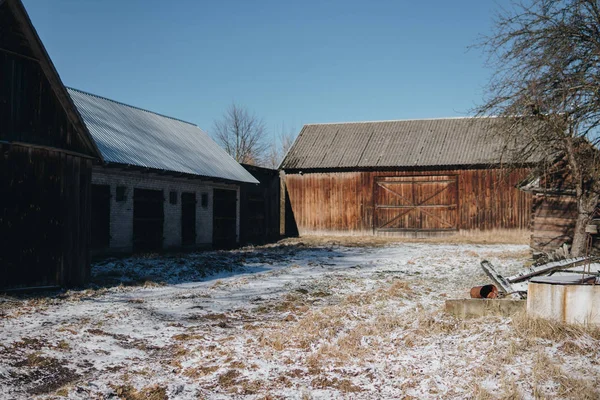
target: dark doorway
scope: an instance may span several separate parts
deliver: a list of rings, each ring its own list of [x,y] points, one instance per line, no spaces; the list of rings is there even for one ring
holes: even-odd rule
[[[187,246],[194,245],[196,240],[196,193],[182,193],[181,198],[181,216],[182,238],[182,246]]]
[[[163,192],[159,190],[134,189],[133,231],[133,245],[134,251],[144,251],[157,250],[162,248],[163,236],[164,208],[164,203]]]
[[[237,194],[235,190],[214,189],[213,196],[213,246],[216,248],[231,248],[236,246],[237,240],[236,236],[237,214]]]
[[[259,244],[263,244],[266,240],[267,233],[265,224],[266,218],[266,194],[258,193],[247,195],[242,204],[245,207],[242,216],[243,238],[244,243]]]
[[[109,185],[92,185],[91,214],[91,245],[92,249],[104,249],[109,247],[110,237],[110,204],[111,194]]]

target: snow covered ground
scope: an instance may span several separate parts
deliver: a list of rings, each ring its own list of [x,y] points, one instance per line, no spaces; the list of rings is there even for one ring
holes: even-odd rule
[[[398,398],[432,399],[497,398],[600,398],[600,331],[588,328],[563,326],[530,319],[492,317],[463,321],[443,313],[444,299],[466,297],[471,286],[489,283],[478,263],[487,258],[506,276],[518,271],[528,259],[528,247],[516,245],[494,245],[407,243],[378,247],[306,246],[299,242],[243,250],[105,260],[92,268],[95,287],[46,297],[0,297],[0,398],[101,398],[156,399],[238,398],[259,399],[291,398],[310,399],[350,398],[363,399]]]

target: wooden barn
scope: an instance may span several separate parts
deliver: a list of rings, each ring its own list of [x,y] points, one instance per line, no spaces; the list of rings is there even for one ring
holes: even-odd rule
[[[297,228],[298,234],[398,235],[419,237],[457,233],[466,235],[495,230],[526,232],[529,226],[532,196],[517,189],[517,185],[527,176],[528,170],[524,168],[502,168],[502,144],[489,135],[489,124],[496,123],[494,118],[452,118],[437,119],[323,124],[311,124],[304,127],[283,162],[285,192],[289,205],[286,219],[286,230]]]
[[[566,244],[570,245],[573,239],[577,216],[577,203],[576,192],[571,179],[569,170],[566,160],[560,159],[546,175],[534,176],[520,188],[520,189],[533,195],[531,218],[531,239],[530,246],[535,250],[545,252],[551,252]],[[596,210],[595,220],[600,219],[600,203]],[[596,238],[593,243],[596,248],[600,248],[600,244]]]
[[[569,191],[551,191],[531,190],[533,197],[532,207],[531,240],[530,246],[535,250],[542,251],[551,251],[556,249],[566,243],[571,243],[575,226],[577,214],[577,202],[574,194]]]
[[[0,242],[2,246],[0,253],[0,290],[83,284],[89,278],[90,202],[92,161],[100,157],[97,149],[59,77],[20,0],[0,0],[0,194]]]

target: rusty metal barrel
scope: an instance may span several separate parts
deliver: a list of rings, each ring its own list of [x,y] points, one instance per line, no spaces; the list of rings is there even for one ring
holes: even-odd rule
[[[470,291],[471,298],[489,298],[487,299],[497,298],[498,294],[498,288],[494,285],[491,284],[487,285],[473,287]]]

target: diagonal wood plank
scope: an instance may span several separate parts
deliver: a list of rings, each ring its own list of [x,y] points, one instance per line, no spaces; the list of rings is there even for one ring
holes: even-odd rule
[[[455,229],[457,221],[456,194],[452,191],[453,185],[457,184],[456,180],[449,180],[445,175],[443,180],[419,181],[375,181],[376,185],[374,211],[375,215],[374,222],[376,229],[396,230],[417,230],[426,229],[430,231],[431,227],[420,226],[425,216],[429,218],[434,229],[444,230]],[[391,194],[401,200],[403,206],[397,206],[398,214],[390,213],[390,209],[397,208],[390,203],[391,198],[383,199],[377,197],[382,194],[381,190]],[[406,226],[396,228],[390,227],[398,220],[415,211],[419,211],[421,216],[415,220],[408,220]],[[404,185],[405,190],[409,188],[415,197],[417,193],[427,196],[423,199],[409,199],[395,188],[400,185]],[[451,212],[446,216],[438,215],[437,206]],[[445,192],[450,192],[445,196],[433,201],[437,204],[426,204]],[[441,187],[432,187],[427,184],[441,185]],[[427,185],[422,189],[414,190],[422,185]],[[383,222],[377,216],[384,218]]]
[[[382,182],[377,182],[377,185],[389,192],[404,200],[408,203],[407,205],[415,206],[414,200],[409,200],[402,195],[398,193],[390,188],[383,185],[382,186]]]

